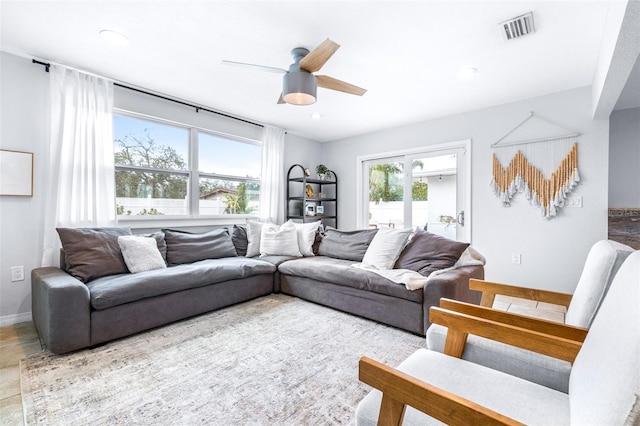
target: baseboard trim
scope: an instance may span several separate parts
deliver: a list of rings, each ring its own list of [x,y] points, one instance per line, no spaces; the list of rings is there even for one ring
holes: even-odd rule
[[[32,312],[27,312],[13,315],[4,316],[0,317],[0,327],[4,327],[16,324],[23,322],[27,322],[32,321]]]

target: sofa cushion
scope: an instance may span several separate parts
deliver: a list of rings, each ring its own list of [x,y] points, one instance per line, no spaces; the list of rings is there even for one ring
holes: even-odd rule
[[[220,228],[205,233],[195,234],[177,230],[163,229],[167,246],[167,261],[170,266],[175,265],[194,262],[199,260],[208,259],[214,259],[226,257],[233,257],[237,256],[236,252],[227,228]]]
[[[167,248],[165,239],[165,235],[163,231],[159,231],[157,232],[141,235],[141,236],[154,238],[156,242],[157,246],[158,249],[165,263],[166,263],[166,258]]]
[[[131,235],[131,230],[127,227],[104,227],[100,228],[56,228],[62,244],[64,252],[66,269],[68,273],[81,281],[87,283],[94,279],[105,276],[126,273],[128,269],[124,261],[118,241],[118,236]]]
[[[305,223],[294,223],[296,229],[299,249],[301,254],[306,257],[311,256],[315,256],[313,248],[316,238],[321,221],[315,221],[317,222]]]
[[[242,257],[228,257],[221,259],[208,259],[170,267],[165,269],[152,270],[135,274],[123,274],[100,278],[93,281],[88,284],[93,309],[100,310],[147,298],[231,280],[245,278],[261,274],[273,274],[276,268],[273,264],[259,260]]]
[[[452,240],[417,228],[412,237],[400,255],[395,265],[395,269],[407,269],[416,271],[425,276],[429,275],[434,271],[452,267],[458,260],[469,244]]]
[[[124,259],[128,269],[132,273],[137,273],[149,270],[166,268],[165,260],[162,258],[155,239],[151,237],[129,236],[119,236],[118,241]]]
[[[246,225],[247,235],[247,240],[248,242],[245,257],[252,257],[260,255],[260,249],[262,228],[266,224],[262,222],[251,221],[247,221],[247,227]]]
[[[322,256],[327,256],[339,259],[349,260],[361,262],[371,242],[378,231],[377,229],[358,230],[350,231],[341,231],[331,227],[327,227],[318,249],[318,254]]]
[[[247,229],[245,225],[233,225],[232,232],[231,236],[233,244],[236,250],[237,256],[245,256],[247,252],[248,239],[247,236]]]
[[[368,248],[362,260],[363,263],[384,270],[392,269],[402,250],[403,250],[412,231],[411,229],[403,229],[385,228],[379,230],[375,235]]]
[[[326,282],[387,295],[415,302],[422,303],[423,297],[423,291],[410,291],[402,284],[398,284],[375,273],[351,266],[358,262],[322,256],[313,257],[300,258],[284,262],[278,266],[280,273],[308,278],[322,282]]]
[[[288,221],[279,226],[274,224],[265,224],[262,228],[260,240],[260,256],[289,256],[300,257],[302,256],[299,249],[297,231],[293,222]]]

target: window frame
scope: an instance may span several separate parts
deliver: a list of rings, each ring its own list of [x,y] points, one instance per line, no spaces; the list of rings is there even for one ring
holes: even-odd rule
[[[186,170],[180,170],[160,169],[114,164],[114,180],[116,171],[143,171],[168,174],[187,177],[187,213],[183,215],[163,215],[159,216],[147,215],[117,215],[117,223],[123,225],[130,225],[137,228],[142,228],[147,224],[150,229],[172,226],[195,226],[245,223],[247,219],[257,218],[257,214],[231,214],[203,215],[199,214],[199,178],[209,178],[242,182],[255,182],[261,184],[262,180],[262,169],[260,173],[260,178],[247,178],[211,173],[200,173],[199,168],[199,145],[198,133],[204,133],[241,143],[248,143],[263,148],[263,141],[230,134],[204,127],[175,121],[119,108],[113,108],[113,115],[128,117],[186,129],[189,135],[188,140],[188,166]]]
[[[382,152],[364,155],[356,157],[356,228],[368,228],[367,208],[369,201],[369,194],[365,187],[368,178],[365,176],[366,162],[380,162],[395,161],[399,159],[412,159],[418,156],[426,155],[454,153],[460,149],[464,154],[463,158],[458,160],[458,177],[457,186],[459,194],[457,208],[464,211],[464,225],[458,240],[462,241],[471,242],[471,189],[472,185],[471,176],[471,139],[463,139],[463,140],[441,143],[394,151]],[[412,198],[405,196],[411,193],[411,170],[405,169],[405,194],[404,200],[405,212],[411,208]]]

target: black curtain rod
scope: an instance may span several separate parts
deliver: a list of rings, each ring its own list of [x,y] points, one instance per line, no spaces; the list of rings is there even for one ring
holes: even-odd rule
[[[217,111],[213,110],[189,103],[168,97],[136,88],[124,85],[120,83],[114,82],[114,85],[120,87],[140,93],[176,103],[193,108],[195,109],[197,114],[200,110],[208,112],[243,122],[264,128],[264,124],[257,123],[241,118],[237,117]],[[50,72],[49,71],[51,64],[32,59],[32,63],[44,66],[46,72]]]

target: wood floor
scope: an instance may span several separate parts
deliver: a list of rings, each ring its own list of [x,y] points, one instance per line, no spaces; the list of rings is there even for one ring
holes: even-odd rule
[[[24,322],[14,325],[0,328],[0,423],[4,426],[23,425],[22,400],[21,396],[19,366],[20,360],[32,354],[42,350],[33,322]]]

